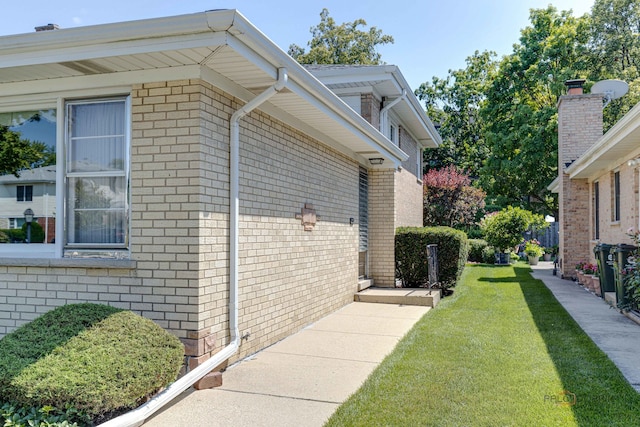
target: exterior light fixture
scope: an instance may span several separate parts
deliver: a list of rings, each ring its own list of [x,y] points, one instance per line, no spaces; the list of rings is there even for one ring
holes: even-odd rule
[[[633,167],[639,165],[640,165],[640,158],[636,158],[628,161],[627,164],[628,166]]]
[[[384,158],[370,158],[369,161],[371,165],[382,165],[384,162]]]
[[[24,218],[27,225],[27,229],[26,242],[30,244],[31,238],[31,225],[33,221],[34,217],[34,213],[32,209],[31,208],[27,208],[24,212]]]

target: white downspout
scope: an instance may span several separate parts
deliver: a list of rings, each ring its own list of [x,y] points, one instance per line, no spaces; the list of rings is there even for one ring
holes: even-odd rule
[[[388,136],[386,135],[388,124],[388,111],[394,106],[404,99],[406,96],[406,90],[403,88],[401,96],[395,99],[391,102],[383,107],[380,111],[380,131],[383,135]]]
[[[229,344],[209,359],[170,385],[162,392],[143,405],[129,412],[100,425],[102,427],[133,427],[142,425],[144,421],[218,366],[235,354],[239,347],[240,337],[238,326],[238,270],[239,260],[238,253],[239,231],[239,128],[239,122],[242,118],[285,87],[288,79],[286,68],[278,68],[278,81],[235,112],[230,118],[230,221],[229,225],[230,245],[229,325],[231,339]]]

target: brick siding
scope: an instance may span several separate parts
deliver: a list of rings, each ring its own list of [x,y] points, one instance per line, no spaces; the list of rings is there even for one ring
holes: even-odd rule
[[[559,149],[558,153],[559,183],[559,217],[560,225],[559,236],[560,240],[559,249],[559,255],[562,263],[561,272],[563,277],[575,277],[575,264],[584,260],[593,260],[590,241],[593,234],[591,223],[592,216],[590,186],[586,179],[569,179],[568,175],[562,172],[569,165],[583,154],[602,136],[602,97],[598,95],[567,95],[560,98],[558,108],[558,121]]]
[[[229,117],[241,105],[233,98],[199,79],[136,85],[132,92],[132,128],[131,165],[132,223],[131,252],[136,264],[135,268],[74,267],[71,260],[66,267],[0,265],[0,335],[7,334],[18,326],[59,305],[83,301],[98,302],[132,310],[153,320],[182,339],[195,358],[207,358],[202,352],[214,351],[228,342],[227,304],[229,282],[228,235]],[[349,224],[349,218],[358,216],[358,163],[256,110],[241,120],[240,268],[240,331],[252,333],[243,343],[238,357],[253,353],[352,301],[357,282],[358,264],[358,228]],[[312,203],[320,219],[312,231],[305,231],[296,215],[306,203]],[[207,340],[204,347],[189,340]]]

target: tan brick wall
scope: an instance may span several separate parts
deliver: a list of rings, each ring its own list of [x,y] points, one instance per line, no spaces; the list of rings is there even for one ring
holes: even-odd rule
[[[560,97],[558,108],[558,123],[559,149],[558,153],[559,165],[559,217],[560,225],[559,236],[560,240],[559,253],[562,264],[561,272],[564,277],[575,277],[575,264],[583,260],[593,259],[592,246],[590,242],[592,235],[592,214],[590,186],[586,179],[570,180],[568,175],[563,172],[567,166],[587,151],[602,135],[602,97],[598,95],[569,95]]]
[[[380,129],[380,102],[382,101],[369,92],[365,94],[361,94],[361,116],[375,127],[376,129]]]
[[[423,189],[422,185],[411,172],[404,169],[402,169],[394,173],[395,179],[395,227],[412,226],[423,227]]]
[[[402,168],[414,175],[415,179],[422,179],[422,171],[418,169],[417,165],[418,157],[422,154],[418,147],[417,143],[409,133],[402,127],[399,128],[399,148],[404,152],[409,155],[408,159],[402,163]]]
[[[566,175],[562,181],[560,193],[561,200],[564,200],[559,217],[560,227],[559,231],[560,247],[560,254],[562,261],[562,276],[567,277],[575,277],[575,266],[578,262],[592,259],[589,229],[590,217],[589,200],[589,185],[587,179],[577,180],[570,180]]]
[[[610,244],[616,244],[620,243],[633,244],[632,240],[626,235],[630,228],[634,230],[638,230],[638,170],[634,167],[628,167],[625,161],[619,167],[621,185],[620,192],[620,221],[612,221],[613,192],[613,173],[609,172],[603,174],[593,181],[599,181],[600,216],[600,242]],[[593,218],[593,212],[591,216]]]
[[[349,218],[358,216],[358,195],[359,167],[357,163],[261,114],[255,113],[241,122],[243,143],[241,153],[241,236],[240,240],[241,330],[250,328],[252,337],[242,348],[242,354],[249,354],[274,342],[352,301],[357,284],[358,270],[358,227],[349,225]],[[311,203],[320,219],[312,231],[305,231],[296,215],[300,213],[306,203]]]
[[[395,286],[395,265],[394,246],[396,225],[395,220],[395,214],[396,210],[394,193],[395,187],[395,171],[391,169],[371,169],[369,173],[369,241],[370,275],[373,279],[376,286],[389,287]]]
[[[219,348],[228,342],[228,181],[229,117],[240,105],[235,99],[199,80],[155,83],[136,86],[132,94],[132,227],[131,248],[137,269],[103,269],[99,268],[0,266],[0,334],[5,334],[53,307],[72,302],[87,301],[106,303],[141,313],[182,338],[215,337],[215,347]],[[241,121],[240,286],[240,333],[251,332],[249,339],[243,342],[239,356],[253,353],[352,301],[357,282],[357,227],[349,225],[349,219],[358,215],[358,163],[259,112],[255,111]],[[306,203],[312,203],[321,219],[312,232],[306,232],[295,216]]]

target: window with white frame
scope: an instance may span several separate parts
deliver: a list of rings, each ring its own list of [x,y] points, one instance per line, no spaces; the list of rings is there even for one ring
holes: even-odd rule
[[[130,102],[128,97],[68,101],[59,100],[42,102],[49,107],[37,109],[0,109],[0,207],[0,257],[42,257],[63,256],[66,248],[81,256],[84,249],[126,250],[128,246],[130,217],[129,210]],[[24,229],[25,218],[24,212],[28,209],[32,210],[38,238],[26,244],[18,229]],[[5,242],[18,243],[10,245],[1,245]]]
[[[16,200],[19,202],[29,202],[33,201],[33,185],[18,185],[16,188]]]
[[[394,145],[399,146],[399,137],[398,126],[395,122],[391,122],[389,128],[389,139]]]
[[[620,221],[620,171],[614,171],[612,178],[612,191],[613,195],[612,200],[612,219],[611,217],[612,222],[616,222]]]
[[[66,224],[66,243],[67,247],[94,248],[125,248],[128,243],[129,217],[129,158],[128,99],[124,98],[69,102],[66,106],[66,196],[67,201]]]

